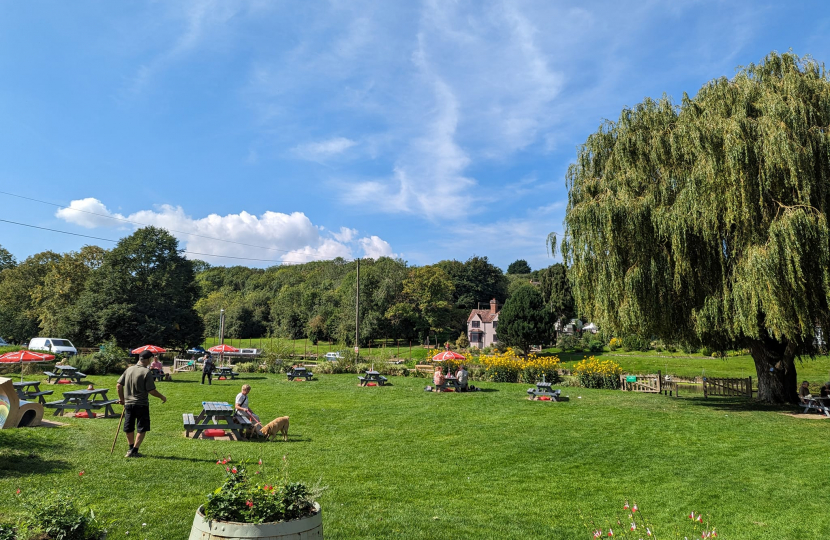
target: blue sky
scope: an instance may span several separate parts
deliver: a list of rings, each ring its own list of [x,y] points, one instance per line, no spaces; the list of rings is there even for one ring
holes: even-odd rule
[[[821,61],[830,61],[830,8],[826,2],[673,1],[669,2],[433,1],[390,2],[351,0],[301,2],[220,0],[195,2],[5,2],[0,9],[0,191],[69,207],[64,209],[0,193],[4,220],[115,240],[132,232],[136,225],[98,214],[172,228],[187,252],[292,262],[336,257],[397,256],[417,265],[484,254],[502,268],[522,257],[535,269],[554,263],[544,247],[547,233],[561,230],[567,198],[564,175],[580,144],[606,119],[617,119],[622,108],[665,93],[678,100],[714,77],[734,75],[736,66],[759,61],[772,50],[809,54]],[[69,251],[90,243],[111,247],[109,243],[0,222],[0,243],[20,259],[44,250]],[[264,262],[197,256],[216,264],[270,265]]]

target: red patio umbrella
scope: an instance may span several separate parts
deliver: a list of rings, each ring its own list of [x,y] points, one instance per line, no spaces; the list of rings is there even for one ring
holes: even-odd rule
[[[21,366],[21,382],[23,378],[22,365],[25,362],[31,363],[51,361],[55,359],[55,355],[44,353],[40,353],[27,350],[21,350],[19,351],[10,352],[0,356],[0,363],[19,363]]]
[[[167,352],[164,348],[153,345],[145,345],[135,349],[131,351],[131,354],[139,354],[145,351],[148,351],[154,354],[164,353]]]
[[[223,344],[212,347],[207,350],[212,353],[226,353],[239,352],[239,349],[238,349],[226,344]]]
[[[50,361],[55,359],[54,355],[25,350],[21,350],[19,351],[10,352],[0,356],[0,363],[13,363],[34,362],[41,362]]]
[[[432,357],[432,361],[459,360],[465,360],[466,358],[462,355],[458,353],[451,351],[446,351],[439,353]]]

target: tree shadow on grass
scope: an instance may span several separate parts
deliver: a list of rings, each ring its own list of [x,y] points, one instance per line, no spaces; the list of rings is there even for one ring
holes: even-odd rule
[[[4,436],[0,438],[0,478],[11,476],[17,476],[49,473],[60,470],[66,470],[72,467],[71,463],[62,459],[51,459],[43,457],[41,453],[47,453],[55,449],[54,445],[40,440],[36,440],[15,436],[6,436],[5,432],[16,432],[20,433],[33,428],[24,428],[15,430],[3,430]]]
[[[144,456],[149,459],[154,459],[176,461],[187,461],[193,463],[215,463],[215,459],[204,458],[190,457],[181,456],[163,455],[155,455],[145,454]]]
[[[739,397],[714,397],[704,398],[703,396],[685,397],[681,398],[692,402],[696,405],[717,410],[736,412],[751,412],[755,411],[768,412],[784,412],[788,413],[799,412],[803,409],[793,405],[775,405],[760,402],[754,399],[743,398]]]

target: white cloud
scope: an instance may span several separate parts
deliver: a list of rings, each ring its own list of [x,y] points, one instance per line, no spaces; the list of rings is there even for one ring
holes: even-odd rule
[[[107,215],[129,220],[133,228],[149,225],[165,228],[179,239],[189,258],[200,258],[212,263],[258,265],[265,264],[224,258],[235,257],[297,263],[341,257],[353,258],[355,249],[360,249],[368,257],[393,256],[390,244],[375,235],[357,239],[358,230],[342,226],[339,233],[332,233],[333,238],[323,237],[323,227],[315,225],[303,212],[283,213],[268,211],[259,216],[243,211],[237,214],[220,215],[212,214],[202,218],[192,218],[181,206],[161,205],[154,210],[144,210],[133,213],[126,217],[110,212],[102,202],[94,198],[71,201],[69,209],[61,209],[55,215],[62,220],[89,228],[123,226],[124,222],[108,219]]]
[[[319,160],[331,157],[342,153],[358,143],[350,139],[342,137],[336,137],[327,140],[303,144],[297,146],[292,149],[293,153],[304,159],[311,160]]]
[[[341,227],[339,233],[332,233],[333,237],[340,242],[350,242],[358,233],[358,229],[352,229],[345,227]]]
[[[381,257],[386,257],[397,258],[398,254],[393,253],[389,243],[376,236],[372,236],[368,237],[362,238],[358,242],[363,251],[364,256],[370,258],[377,259]]]
[[[112,213],[102,202],[95,198],[84,198],[86,199],[73,200],[70,204],[68,208],[62,208],[57,211],[55,216],[63,220],[86,228],[109,227],[120,227],[125,225],[116,219],[124,219],[123,215],[116,213]]]

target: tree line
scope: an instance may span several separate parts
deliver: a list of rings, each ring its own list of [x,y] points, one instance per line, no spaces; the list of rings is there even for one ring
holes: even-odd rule
[[[20,344],[37,335],[71,339],[77,346],[94,346],[113,338],[122,347],[154,342],[174,349],[197,345],[206,337],[219,335],[219,309],[225,309],[225,337],[243,338],[276,337],[354,344],[358,261],[338,259],[264,268],[212,266],[202,261],[185,259],[176,239],[162,228],[146,227],[121,240],[112,250],[87,245],[79,251],[60,254],[46,250],[17,263],[8,251],[0,248],[0,336]],[[507,276],[484,256],[473,256],[466,261],[446,260],[427,266],[411,266],[401,259],[360,259],[359,318],[358,345],[365,346],[370,340],[395,339],[420,343],[454,340],[465,330],[470,309],[489,306],[491,298],[503,305],[511,295],[533,282],[533,291],[549,309],[570,313],[560,298],[567,282],[562,264],[533,272],[523,259],[513,264]]]

